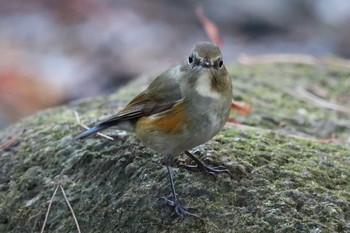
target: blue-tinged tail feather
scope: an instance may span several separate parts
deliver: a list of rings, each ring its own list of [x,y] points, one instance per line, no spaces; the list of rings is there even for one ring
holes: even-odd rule
[[[74,137],[74,139],[82,139],[87,137],[93,134],[108,128],[111,126],[108,124],[99,124],[92,128],[88,130],[87,130],[80,134]]]

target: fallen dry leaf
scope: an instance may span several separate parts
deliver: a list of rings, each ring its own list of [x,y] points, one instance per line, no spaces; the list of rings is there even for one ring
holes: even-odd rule
[[[63,88],[53,85],[38,78],[33,77],[34,75],[23,72],[15,67],[10,67],[10,68],[1,70],[0,75],[0,103],[5,110],[9,114],[10,119],[17,120],[38,110],[43,108],[55,106],[64,102],[66,93]]]
[[[235,118],[231,117],[229,117],[227,121],[227,122],[231,122],[237,124],[238,124],[238,122]]]
[[[232,110],[236,109],[239,115],[245,116],[246,115],[250,113],[251,111],[252,113],[253,108],[249,105],[243,102],[232,100],[231,109]]]
[[[248,114],[253,110],[251,106],[243,102],[232,100],[231,109],[232,110],[237,110],[237,113],[244,116]],[[229,117],[227,121],[230,122],[237,124],[238,124],[238,121],[232,117]]]

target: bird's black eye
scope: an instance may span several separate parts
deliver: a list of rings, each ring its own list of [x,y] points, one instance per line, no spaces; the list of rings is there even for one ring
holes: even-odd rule
[[[191,64],[193,63],[193,57],[191,55],[188,59],[188,63]]]
[[[223,60],[220,60],[219,63],[219,68],[221,69],[223,66]]]

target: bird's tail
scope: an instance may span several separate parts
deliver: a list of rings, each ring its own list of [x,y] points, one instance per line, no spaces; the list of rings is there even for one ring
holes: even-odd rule
[[[103,124],[99,124],[90,129],[85,131],[78,135],[73,138],[76,139],[82,139],[87,137],[93,134],[101,131],[110,127],[112,126],[109,124],[105,124],[101,123]]]

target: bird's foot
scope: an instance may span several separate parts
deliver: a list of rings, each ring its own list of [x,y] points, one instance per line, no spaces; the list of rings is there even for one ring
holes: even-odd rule
[[[190,212],[190,209],[192,208],[187,208],[177,200],[171,200],[167,198],[163,197],[162,197],[158,200],[163,200],[165,203],[166,204],[174,208],[174,210],[176,214],[179,218],[179,221],[183,221],[186,216],[188,216],[193,217],[199,219],[204,225],[204,222],[202,218],[201,218],[197,215]]]
[[[188,155],[191,159],[195,161],[196,165],[181,165],[181,166],[190,171],[195,172],[202,172],[206,174],[208,174],[214,177],[215,179],[217,174],[224,173],[228,174],[232,179],[233,177],[233,176],[229,170],[225,167],[223,166],[211,167],[207,165],[201,161],[189,152],[187,151],[185,151],[186,155]]]

